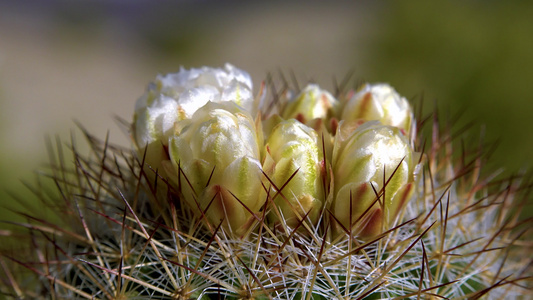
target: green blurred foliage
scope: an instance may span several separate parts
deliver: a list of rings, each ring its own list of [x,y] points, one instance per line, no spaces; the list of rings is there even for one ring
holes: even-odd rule
[[[433,109],[435,99],[439,107],[452,112],[463,112],[462,122],[474,120],[476,125],[486,124],[486,139],[493,142],[499,139],[500,143],[491,161],[495,166],[515,171],[524,166],[531,167],[531,154],[533,150],[533,123],[530,116],[533,112],[533,96],[530,85],[533,74],[533,3],[524,1],[416,1],[390,1],[376,24],[376,34],[372,36],[369,50],[371,66],[366,74],[368,81],[388,81],[407,97],[424,94],[425,109]]]

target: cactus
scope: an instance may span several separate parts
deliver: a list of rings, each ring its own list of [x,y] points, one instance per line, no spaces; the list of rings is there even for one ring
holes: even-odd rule
[[[2,294],[8,298],[27,299],[441,299],[527,299],[533,287],[531,219],[520,218],[519,213],[531,196],[532,184],[525,175],[502,179],[485,170],[484,146],[469,145],[467,133],[451,134],[452,126],[440,123],[437,115],[416,118],[411,106],[388,85],[366,85],[358,92],[338,86],[335,96],[313,84],[301,90],[282,81],[282,88],[270,78],[253,99],[250,75],[228,64],[224,69],[193,69],[158,77],[138,102],[131,128],[135,149],[124,148],[96,138],[81,128],[91,148],[89,155],[81,154],[74,138],[69,145],[74,161],[69,165],[60,142],[51,152],[50,168],[31,190],[58,218],[18,211],[28,221],[15,224],[20,230],[3,230],[0,257]],[[429,143],[421,131],[431,129]],[[53,189],[42,183],[51,179]]]

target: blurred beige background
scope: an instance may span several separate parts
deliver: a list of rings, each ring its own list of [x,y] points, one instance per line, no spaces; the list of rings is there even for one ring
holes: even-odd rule
[[[435,104],[453,113],[464,111],[464,121],[475,120],[476,126],[485,124],[487,141],[500,140],[500,147],[491,160],[495,168],[504,167],[513,172],[530,165],[533,148],[533,99],[529,83],[533,74],[533,5],[510,1],[451,1],[436,3],[422,1],[396,2],[303,2],[180,1],[176,2],[128,1],[113,0],[96,2],[36,1],[0,1],[0,206],[10,202],[6,189],[21,195],[28,195],[19,178],[32,182],[32,173],[47,161],[44,135],[57,135],[67,141],[72,128],[81,137],[72,120],[78,120],[92,133],[103,138],[109,130],[111,142],[129,146],[129,137],[114,123],[113,114],[129,120],[136,100],[157,73],[176,72],[180,67],[221,66],[226,62],[248,71],[257,87],[268,72],[294,72],[301,81],[313,80],[331,89],[333,75],[340,79],[353,68],[355,80],[390,82],[402,95],[419,100],[423,93],[424,108],[430,110]],[[3,210],[0,218],[12,218]]]

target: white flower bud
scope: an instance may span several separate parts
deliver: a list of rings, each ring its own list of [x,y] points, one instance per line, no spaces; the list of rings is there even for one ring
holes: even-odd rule
[[[406,132],[409,132],[413,116],[412,110],[407,100],[396,92],[392,87],[387,84],[365,84],[360,90],[351,97],[344,107],[341,115],[341,119],[347,121],[362,120],[366,121],[377,120],[386,125],[394,126],[402,129]]]
[[[287,102],[286,107],[281,111],[281,116],[285,119],[295,118],[304,123],[305,123],[318,118],[325,119],[331,117],[337,109],[338,105],[338,101],[327,91],[322,89],[316,84],[309,84],[293,99]]]
[[[262,192],[261,177],[261,166],[259,162],[259,144],[254,121],[248,113],[234,103],[230,102],[216,103],[208,102],[205,106],[196,111],[191,119],[182,121],[179,125],[184,128],[169,139],[169,155],[176,171],[180,170],[180,186],[183,198],[189,207],[200,217],[203,211],[212,225],[216,226],[223,220],[223,227],[237,234],[241,234],[247,228],[243,226],[253,218],[249,211],[256,213],[263,203],[258,196]]]
[[[322,153],[318,145],[318,138],[316,133],[313,129],[293,119],[279,122],[273,129],[266,143],[266,157],[263,169],[278,188],[284,187],[281,192],[283,196],[278,195],[274,200],[287,225],[295,227],[309,211],[308,219],[315,225],[322,209],[324,198],[322,184],[320,177]],[[278,219],[277,213],[271,213],[270,218]],[[274,189],[270,195],[275,195],[278,191]]]
[[[178,73],[157,76],[156,80],[150,84],[146,92],[136,103],[134,119],[134,138],[139,150],[156,141],[166,146],[175,122],[191,118],[195,111],[209,102],[218,102],[229,101],[234,102],[246,110],[251,111],[253,106],[252,82],[250,76],[245,72],[227,63],[224,69],[217,69],[206,67],[199,69],[186,70],[182,68]]]
[[[332,164],[334,180],[334,196],[332,206],[332,210],[335,217],[346,229],[354,230],[360,236],[372,236],[380,233],[395,219],[399,209],[407,199],[412,187],[414,164],[414,154],[407,140],[397,127],[383,125],[376,121],[365,123],[345,136],[341,128],[337,132],[333,152]],[[375,201],[379,194],[379,202]],[[341,127],[345,124],[341,123]]]

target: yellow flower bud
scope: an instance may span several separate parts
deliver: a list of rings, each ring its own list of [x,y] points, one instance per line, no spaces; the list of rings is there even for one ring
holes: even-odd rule
[[[285,119],[296,118],[303,123],[306,123],[316,118],[326,119],[332,116],[338,108],[338,102],[328,91],[321,89],[317,84],[309,84],[293,99],[288,102],[283,110],[282,109],[281,116]]]
[[[405,132],[409,132],[413,116],[412,110],[407,100],[396,92],[392,87],[387,84],[365,84],[360,90],[351,97],[344,107],[341,115],[341,119],[347,121],[362,120],[366,121],[377,120],[383,124],[402,128]]]
[[[361,237],[377,235],[387,228],[395,219],[400,208],[407,199],[412,187],[414,167],[414,154],[406,138],[397,127],[383,125],[376,121],[371,121],[346,134],[342,130],[342,122],[335,138],[332,162],[334,181],[334,191],[332,203],[332,211],[336,219],[347,229],[355,232]]]
[[[263,166],[266,173],[278,189],[283,188],[280,194],[274,199],[277,208],[288,226],[295,227],[308,212],[308,218],[313,224],[317,223],[322,207],[324,198],[321,177],[321,168],[322,152],[319,147],[317,134],[313,129],[293,119],[279,122],[273,129],[266,142],[266,158]],[[273,219],[278,219],[277,213],[273,213],[269,216]],[[279,191],[273,188],[271,195],[275,195]]]
[[[230,102],[218,103],[210,102],[195,112],[191,119],[182,121],[177,127],[180,131],[170,138],[169,147],[170,158],[179,177],[181,193],[184,201],[199,218],[204,212],[209,222],[216,227],[221,221],[226,229],[239,235],[248,228],[243,227],[254,217],[249,212],[257,213],[263,203],[258,196],[262,192],[261,178],[262,174],[259,159],[259,145],[254,121],[248,113],[234,103]]]

